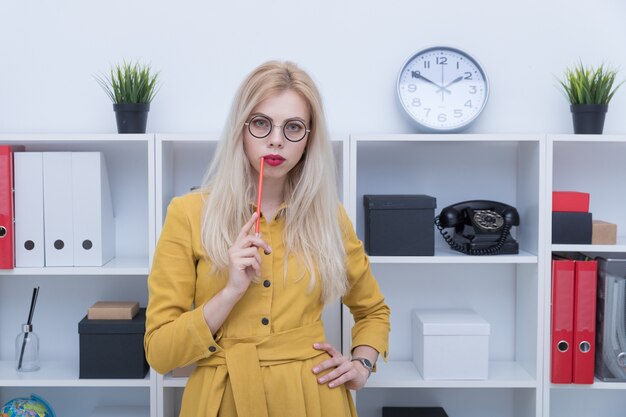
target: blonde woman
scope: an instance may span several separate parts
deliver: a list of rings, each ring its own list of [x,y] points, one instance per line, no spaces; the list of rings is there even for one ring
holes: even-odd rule
[[[325,124],[320,97],[314,82],[305,72],[290,62],[268,62],[255,69],[244,81],[235,98],[223,137],[200,191],[171,200],[149,278],[145,349],[149,364],[161,374],[195,362],[197,366],[184,389],[181,417],[237,416],[242,417],[357,416],[349,391],[363,388],[380,353],[387,358],[390,311],[369,268],[369,261],[337,196],[334,159]],[[337,348],[326,342],[321,317],[323,305],[341,296],[355,318],[351,357],[343,356]],[[259,233],[255,233],[257,188],[261,158],[265,159]]]

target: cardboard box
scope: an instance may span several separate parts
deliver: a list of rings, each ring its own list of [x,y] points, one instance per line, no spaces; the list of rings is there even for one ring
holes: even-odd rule
[[[617,241],[617,225],[612,223],[607,222],[600,220],[592,220],[592,244],[596,244],[615,245]]]
[[[589,205],[590,197],[589,193],[569,191],[553,191],[552,196],[552,212],[589,212]]]
[[[552,212],[552,244],[591,244],[592,240],[592,214],[579,212]]]
[[[365,249],[370,256],[434,256],[434,210],[436,206],[436,198],[425,195],[364,195],[363,200],[365,212]]]
[[[122,379],[139,378],[144,378],[149,369],[145,356],[143,342],[145,331],[145,307],[131,320],[89,320],[86,315],[80,322],[78,326],[80,347],[79,352],[79,378],[99,378],[107,379],[118,378]]]
[[[488,352],[490,329],[490,324],[471,309],[434,309],[424,310],[418,309],[412,311],[413,343],[413,362],[425,380],[479,380],[488,378]]]
[[[130,320],[135,317],[139,310],[139,303],[130,301],[98,301],[88,309],[88,320]]]

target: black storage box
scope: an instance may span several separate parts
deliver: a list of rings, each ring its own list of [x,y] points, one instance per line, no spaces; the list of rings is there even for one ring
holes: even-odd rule
[[[110,379],[115,378],[125,379],[138,378],[144,378],[149,369],[145,356],[143,342],[145,331],[145,308],[141,308],[136,316],[131,320],[88,320],[86,315],[79,323],[78,327],[80,343],[80,365],[79,378],[91,379],[96,378]]]
[[[382,417],[449,417],[445,411],[442,407],[383,407]]]
[[[592,244],[592,214],[583,212],[552,212],[552,244]]]
[[[426,195],[364,195],[363,199],[365,211],[365,249],[370,256],[434,256],[434,210],[436,206],[436,198]]]

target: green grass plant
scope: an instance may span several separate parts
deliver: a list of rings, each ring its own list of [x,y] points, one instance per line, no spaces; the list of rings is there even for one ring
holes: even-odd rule
[[[150,66],[143,64],[123,61],[122,63],[112,66],[109,75],[101,75],[95,77],[114,104],[127,103],[150,103],[157,93],[160,87],[158,77],[159,73],[153,73]]]
[[[559,80],[571,104],[599,104],[608,105],[614,94],[624,81],[615,84],[617,73],[615,69],[606,68],[603,64],[595,68],[592,66],[585,67],[581,62],[576,66],[566,69],[563,80]]]

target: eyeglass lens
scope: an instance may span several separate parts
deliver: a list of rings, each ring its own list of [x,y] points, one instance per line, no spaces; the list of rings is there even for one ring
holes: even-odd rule
[[[306,134],[306,126],[302,121],[295,119],[286,121],[282,127],[283,134],[288,141],[296,142],[302,140]],[[270,119],[264,116],[255,116],[250,121],[248,125],[249,130],[252,135],[257,138],[264,138],[269,135],[273,127],[273,125]]]

